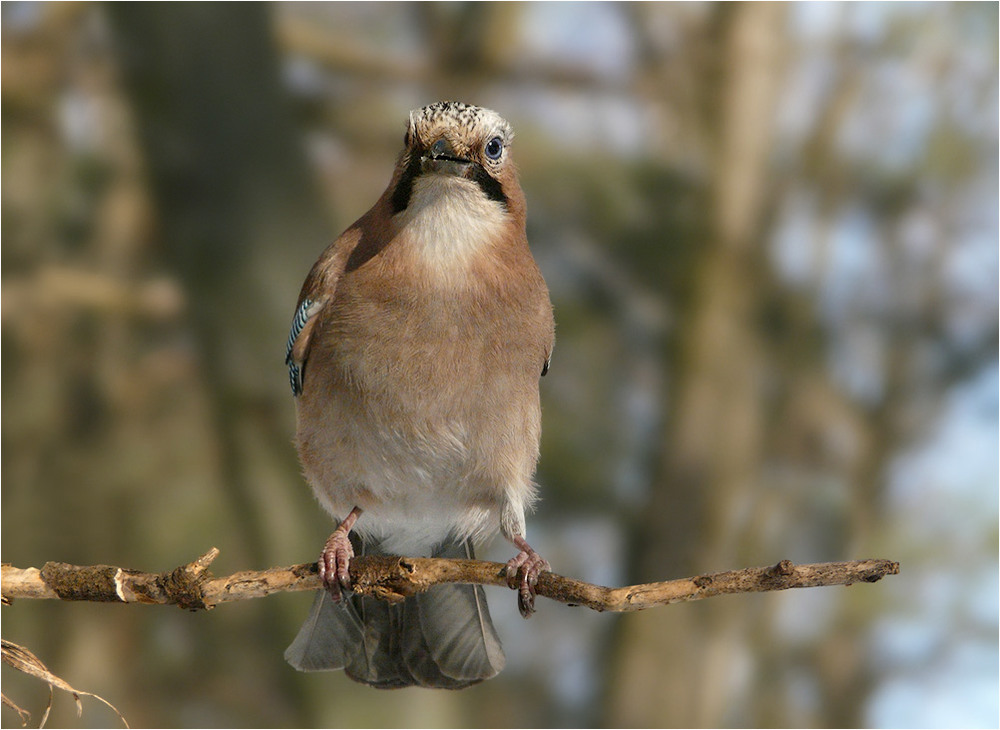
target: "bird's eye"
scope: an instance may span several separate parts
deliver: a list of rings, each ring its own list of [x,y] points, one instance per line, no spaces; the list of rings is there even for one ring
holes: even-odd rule
[[[501,157],[503,149],[503,143],[500,137],[494,137],[485,145],[485,153],[488,158],[492,160],[497,160]]]

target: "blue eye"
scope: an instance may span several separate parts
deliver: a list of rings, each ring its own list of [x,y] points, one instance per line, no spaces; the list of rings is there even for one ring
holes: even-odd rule
[[[503,143],[500,137],[493,137],[487,144],[484,150],[487,157],[492,160],[497,160],[501,157],[503,149]]]

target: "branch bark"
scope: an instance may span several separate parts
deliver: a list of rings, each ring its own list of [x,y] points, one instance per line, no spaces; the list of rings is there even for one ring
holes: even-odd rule
[[[196,560],[165,573],[140,572],[113,566],[78,566],[50,561],[40,569],[2,565],[2,593],[4,605],[16,598],[53,599],[132,603],[171,604],[190,610],[209,609],[220,603],[258,598],[277,592],[320,589],[321,583],[314,563],[236,573],[216,579],[207,569],[220,552],[215,547]],[[610,589],[548,572],[540,575],[536,593],[561,603],[585,606],[597,611],[629,612],[679,602],[698,600],[717,595],[783,590],[793,588],[871,583],[899,572],[899,562],[881,559],[797,565],[785,559],[775,565],[701,575],[693,577]],[[506,566],[502,563],[474,560],[388,556],[361,556],[351,560],[350,572],[356,593],[395,602],[442,583],[472,583],[507,587]]]

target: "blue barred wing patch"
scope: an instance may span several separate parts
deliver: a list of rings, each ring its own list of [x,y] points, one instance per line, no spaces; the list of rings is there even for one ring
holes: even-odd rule
[[[296,340],[310,317],[315,313],[309,311],[313,304],[313,300],[307,298],[303,300],[294,315],[286,345],[286,351],[285,362],[289,369],[289,379],[293,395],[298,397],[302,392],[302,368],[292,358],[292,351]]]

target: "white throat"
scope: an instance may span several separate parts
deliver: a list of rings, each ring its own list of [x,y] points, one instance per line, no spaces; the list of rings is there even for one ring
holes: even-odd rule
[[[474,181],[452,175],[431,173],[422,175],[415,180],[407,208],[398,215],[399,232],[406,237],[407,243],[432,270],[444,275],[464,272],[476,254],[498,236],[506,222],[507,212],[501,204],[487,197]]]

